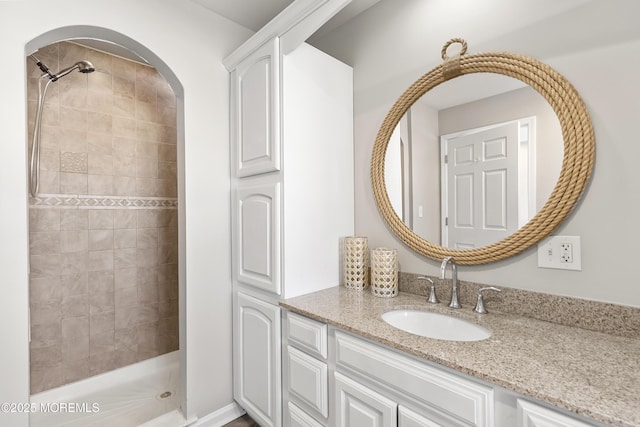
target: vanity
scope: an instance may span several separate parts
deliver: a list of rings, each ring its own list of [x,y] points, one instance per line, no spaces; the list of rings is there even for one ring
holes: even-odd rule
[[[469,306],[456,310],[449,309],[445,304],[428,305],[425,297],[403,292],[393,299],[376,298],[369,292],[355,291],[341,286],[282,301],[280,305],[287,310],[283,318],[284,426],[475,426],[518,427],[551,426],[640,426],[640,368],[639,364],[640,340],[611,335],[495,311],[482,315],[474,314]],[[469,342],[451,341],[426,338],[400,330],[384,322],[381,314],[397,309],[414,309],[454,316],[485,327],[492,332],[490,338]]]

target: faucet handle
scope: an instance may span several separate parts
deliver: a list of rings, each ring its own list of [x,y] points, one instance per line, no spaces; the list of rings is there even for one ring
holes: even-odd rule
[[[476,305],[473,311],[479,314],[486,314],[489,312],[485,309],[484,304],[482,291],[491,290],[499,292],[501,291],[501,289],[491,286],[487,287],[484,287],[480,289],[479,288]]]
[[[417,279],[426,280],[431,283],[430,284],[430,293],[427,301],[432,304],[436,304],[440,302],[439,301],[436,295],[436,292],[435,285],[432,279],[428,277],[424,276],[418,276]]]

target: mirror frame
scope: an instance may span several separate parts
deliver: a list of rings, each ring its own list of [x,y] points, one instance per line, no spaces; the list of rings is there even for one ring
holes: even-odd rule
[[[492,52],[466,55],[467,44],[463,39],[455,38],[448,41],[442,48],[441,55],[444,62],[425,74],[412,84],[397,100],[387,114],[378,132],[373,146],[370,171],[373,192],[380,214],[391,229],[410,249],[431,259],[440,260],[451,255],[458,264],[468,265],[484,264],[508,258],[520,253],[552,233],[573,209],[583,192],[591,175],[595,158],[595,138],[590,116],[583,101],[571,83],[551,67],[531,57],[505,52]],[[427,241],[410,229],[398,216],[391,204],[384,181],[384,166],[386,150],[392,133],[406,111],[423,95],[438,85],[460,76],[473,73],[496,73],[515,78],[531,86],[547,100],[559,118],[564,144],[564,154],[559,178],[548,200],[533,218],[511,236],[490,245],[471,249],[450,249]],[[460,52],[452,57],[447,57],[447,50],[454,42],[462,45]]]

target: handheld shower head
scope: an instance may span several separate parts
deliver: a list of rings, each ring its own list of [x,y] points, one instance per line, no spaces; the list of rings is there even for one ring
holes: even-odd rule
[[[84,61],[81,61],[76,64],[78,67],[79,72],[84,73],[90,73],[95,71],[95,68],[92,63],[86,60],[82,60]]]
[[[71,72],[76,69],[82,73],[90,73],[96,70],[92,63],[86,60],[78,62],[72,66],[64,69],[55,74],[51,79],[52,81],[56,81],[61,78],[65,76]]]

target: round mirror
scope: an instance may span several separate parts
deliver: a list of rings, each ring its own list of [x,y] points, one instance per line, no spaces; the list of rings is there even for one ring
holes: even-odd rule
[[[388,225],[411,249],[436,260],[452,255],[459,264],[482,264],[515,255],[550,234],[575,205],[588,180],[594,161],[594,137],[590,119],[583,103],[570,83],[551,68],[531,58],[505,53],[466,55],[466,42],[453,38],[441,51],[445,63],[421,77],[398,99],[383,122],[374,145],[371,167],[372,184],[378,208]],[[449,45],[457,42],[463,45],[460,55],[450,59],[445,56]]]
[[[388,143],[385,158],[385,186],[395,213],[418,236],[447,248],[475,248],[498,242],[512,234],[527,223],[543,206],[548,199],[560,174],[563,152],[561,128],[555,113],[547,101],[537,92],[517,79],[497,74],[480,73],[462,76],[446,82],[419,98],[401,118]]]

